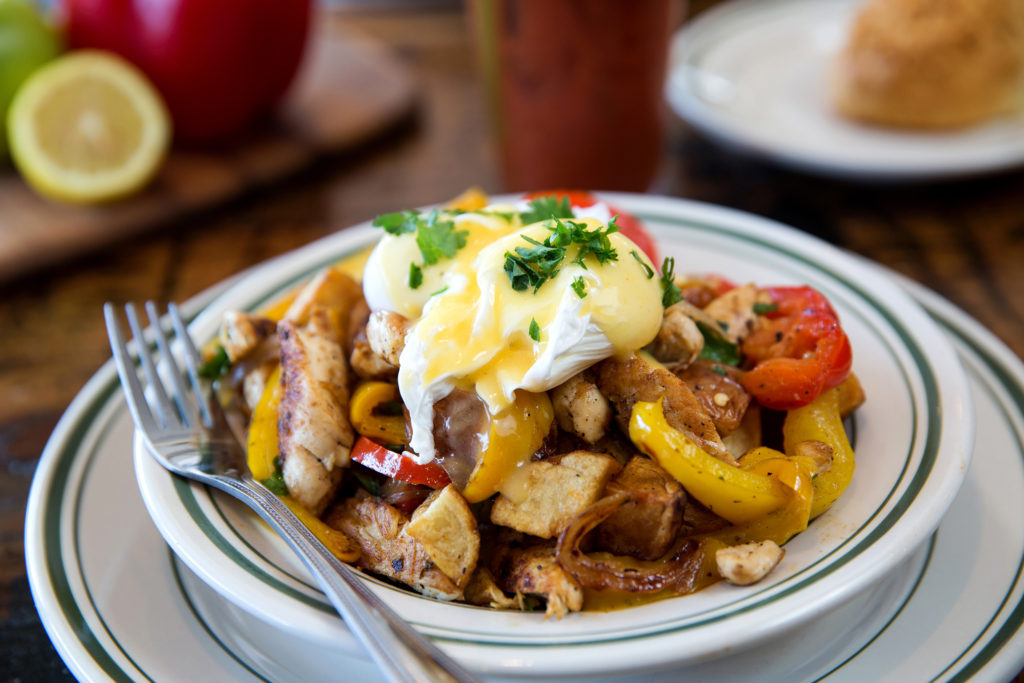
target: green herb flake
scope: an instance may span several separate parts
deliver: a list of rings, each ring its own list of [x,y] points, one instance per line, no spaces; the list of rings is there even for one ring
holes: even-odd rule
[[[761,315],[778,311],[779,307],[776,303],[755,302],[752,307],[752,311],[756,314]]]
[[[231,363],[227,353],[223,346],[218,346],[217,350],[214,355],[204,362],[198,369],[199,376],[212,381],[224,376],[230,369]]]
[[[541,330],[535,318],[532,318],[529,328],[529,335],[534,341],[539,343],[541,341],[540,334]]]
[[[663,291],[662,304],[666,308],[683,300],[682,294],[680,288],[675,284],[674,277],[674,272],[675,262],[674,257],[666,257],[663,262],[660,283]]]
[[[372,225],[376,227],[381,227],[390,234],[397,235],[416,232],[418,225],[419,212],[415,211],[404,211],[380,215],[373,220]]]
[[[725,368],[720,365],[711,365],[710,370],[722,376],[728,376],[728,372]]]
[[[613,219],[606,227],[588,230],[586,223],[566,219],[554,218],[552,224],[548,226],[550,233],[542,243],[525,235],[521,236],[531,247],[516,246],[514,253],[506,251],[504,269],[514,290],[524,291],[532,287],[535,292],[547,281],[556,277],[565,258],[567,248],[571,245],[578,245],[578,253],[573,263],[587,269],[584,259],[591,255],[600,264],[617,260],[617,253],[611,244],[608,236],[619,230]]]
[[[555,194],[536,198],[530,201],[528,210],[519,214],[522,225],[527,225],[541,221],[557,218],[575,218],[568,197],[559,197]]]
[[[450,286],[446,285],[445,286],[435,291],[430,294],[431,297],[434,296],[442,294],[448,290]]]
[[[283,471],[280,457],[275,459],[275,468],[273,473],[270,477],[259,480],[262,485],[276,495],[287,495],[288,491],[283,478]]]
[[[448,211],[443,214],[435,209],[425,216],[417,211],[407,211],[385,214],[376,217],[372,224],[377,227],[381,227],[388,233],[396,236],[415,233],[415,238],[426,265],[433,265],[443,258],[453,258],[456,252],[465,246],[468,235],[468,230],[456,230],[454,223],[450,218],[453,212]]]
[[[647,279],[653,278],[654,274],[654,270],[647,264],[636,250],[631,250],[631,254],[636,261],[638,262],[645,273]]]
[[[583,276],[579,276],[574,279],[571,285],[577,296],[581,299],[587,297],[586,286],[586,282]]]
[[[723,365],[738,366],[741,359],[738,346],[724,338],[702,322],[697,322],[696,324],[704,339],[704,345],[698,357]]]
[[[417,289],[423,284],[423,275],[421,267],[414,263],[410,263],[410,266],[408,278],[408,284],[411,289]]]
[[[465,247],[468,234],[468,230],[455,231],[454,221],[448,220],[439,220],[439,214],[436,210],[431,212],[427,219],[421,222],[416,233],[416,240],[424,260],[424,265],[432,265],[436,263],[442,258],[452,258],[459,249]]]

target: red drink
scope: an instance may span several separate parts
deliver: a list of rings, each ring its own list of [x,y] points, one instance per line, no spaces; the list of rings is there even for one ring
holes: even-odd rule
[[[514,191],[559,188],[643,191],[649,186],[658,165],[662,128],[662,98],[668,41],[674,4],[671,0],[477,0],[470,5],[477,28],[480,54],[501,155],[506,189]]]

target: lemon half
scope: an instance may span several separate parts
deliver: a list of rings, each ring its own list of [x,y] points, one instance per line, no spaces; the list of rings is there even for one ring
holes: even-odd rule
[[[158,93],[142,73],[120,57],[100,51],[79,51],[61,57],[38,70],[19,88],[8,113],[8,137],[12,158],[25,179],[40,193],[57,200],[81,203],[102,202],[122,197],[141,189],[153,178],[167,153],[171,135],[170,117]]]

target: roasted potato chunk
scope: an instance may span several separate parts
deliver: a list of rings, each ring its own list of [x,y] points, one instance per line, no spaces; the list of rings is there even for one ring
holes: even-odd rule
[[[583,451],[575,451],[565,455],[525,465],[502,490],[491,509],[491,521],[495,524],[507,527],[542,538],[552,538],[558,535],[575,516],[594,503],[601,495],[608,480],[620,467],[616,460],[608,455]]]
[[[452,484],[441,490],[432,492],[428,497],[414,512],[409,523],[404,528],[404,533],[418,541],[438,568],[462,589],[467,585],[478,561],[480,544],[477,522],[465,500]]]

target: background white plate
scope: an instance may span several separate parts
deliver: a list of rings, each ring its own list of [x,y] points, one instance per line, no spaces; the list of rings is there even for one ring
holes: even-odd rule
[[[674,37],[666,95],[676,114],[720,142],[801,169],[825,175],[882,180],[917,180],[997,171],[1024,163],[1024,111],[962,130],[930,133],[877,128],[852,122],[840,117],[830,106],[827,96],[827,73],[830,61],[844,44],[847,28],[862,0],[735,0],[715,6],[689,23]]]
[[[964,476],[970,449],[972,414],[965,378],[953,351],[923,311],[895,285],[861,262],[803,233],[739,212],[668,198],[609,194],[610,201],[642,218],[665,253],[677,257],[677,272],[719,272],[735,280],[770,284],[807,283],[826,293],[841,315],[855,351],[854,367],[870,399],[855,418],[859,471],[845,497],[788,545],[786,558],[768,580],[744,589],[721,584],[694,595],[608,613],[586,612],[558,621],[543,619],[543,615],[491,610],[435,601],[373,581],[374,589],[399,612],[477,670],[505,675],[595,675],[655,668],[735,653],[819,617],[856,597],[908,556],[937,525]],[[141,447],[136,450],[136,468],[144,502],[162,534],[183,561],[219,593],[257,618],[323,647],[355,650],[351,637],[287,547],[244,507],[203,487],[171,477]],[[236,285],[204,310],[191,327],[199,340],[214,337],[225,309],[251,310],[312,275],[320,267],[371,242],[380,232],[361,225],[286,256]]]
[[[325,659],[325,652],[280,632],[276,649],[254,649],[246,625],[239,625],[231,640],[217,640],[213,624],[202,620],[183,586],[192,582],[194,598],[206,587],[177,564],[147,515],[127,462],[133,428],[111,363],[106,364],[85,387],[62,418],[43,453],[33,485],[26,517],[25,548],[32,593],[47,632],[74,675],[84,681],[141,679],[222,681],[289,680],[287,663]],[[903,683],[912,680],[1004,682],[1024,668],[1024,611],[1020,607],[1024,584],[1024,365],[968,316],[920,288],[913,290],[954,341],[977,399],[979,418],[974,458],[965,484],[928,548],[923,572],[909,571],[914,580],[909,598],[894,605],[897,611],[890,620],[858,627],[810,669],[757,680]],[[808,663],[781,651],[769,661],[742,655],[722,661],[718,680],[734,680],[766,663],[795,672]],[[206,588],[208,616],[226,622],[232,617],[248,617]],[[351,680],[379,681],[367,660],[346,658],[342,668]],[[675,681],[692,671],[676,670],[660,677]]]

